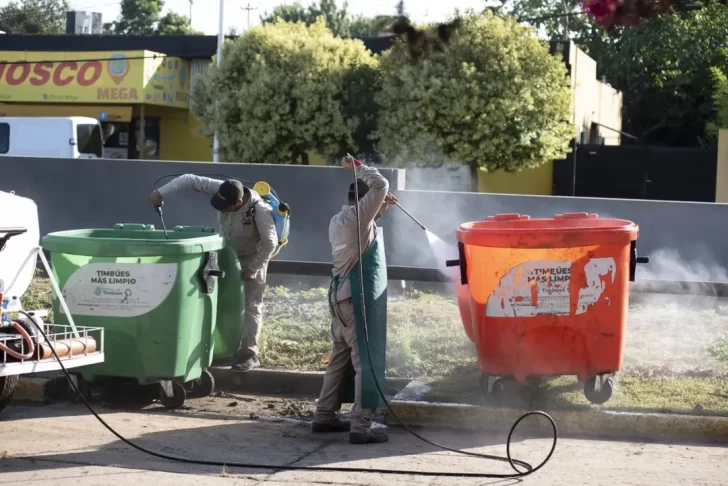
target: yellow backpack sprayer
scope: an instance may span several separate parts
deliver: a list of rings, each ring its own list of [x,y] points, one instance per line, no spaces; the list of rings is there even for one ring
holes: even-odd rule
[[[290,226],[290,207],[285,203],[280,200],[267,182],[259,181],[254,185],[253,190],[260,195],[263,200],[271,206],[273,217],[278,238],[278,245],[270,258],[275,258],[282,248],[288,244],[288,238]]]

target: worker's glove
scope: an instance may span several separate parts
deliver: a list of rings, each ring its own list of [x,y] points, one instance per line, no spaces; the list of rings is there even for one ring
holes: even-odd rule
[[[244,279],[249,280],[255,280],[258,276],[259,274],[259,270],[255,270],[255,271],[247,269],[245,269],[244,272]]]
[[[348,155],[343,158],[342,159],[342,166],[345,170],[352,171],[354,170],[354,165],[356,161],[351,155]]]
[[[161,207],[163,204],[163,196],[157,191],[153,191],[148,197],[149,200],[154,207]]]
[[[393,194],[389,193],[385,196],[385,197],[384,201],[381,206],[378,214],[378,218],[382,217],[389,207],[391,205],[393,205],[397,203],[398,199]]]

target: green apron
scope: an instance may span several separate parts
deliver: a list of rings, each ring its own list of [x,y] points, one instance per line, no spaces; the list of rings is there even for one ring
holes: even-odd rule
[[[348,276],[335,277],[333,282],[334,292],[338,289],[338,279],[350,278],[358,348],[361,362],[362,376],[362,400],[361,407],[365,409],[382,408],[384,404],[372,374],[372,366],[377,380],[383,392],[386,391],[385,378],[387,331],[387,271],[383,238],[381,228],[377,228],[377,236],[362,256],[363,279],[361,277],[358,263]],[[355,383],[353,373],[347,382],[344,403],[353,403],[355,398]],[[366,311],[366,321],[369,339],[369,353],[367,349],[362,312],[360,282],[363,280],[364,300]]]

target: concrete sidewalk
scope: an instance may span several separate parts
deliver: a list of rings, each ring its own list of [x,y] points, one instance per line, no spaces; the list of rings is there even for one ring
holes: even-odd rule
[[[298,484],[395,485],[399,484],[450,485],[516,484],[494,479],[463,479],[334,472],[278,471],[274,469],[226,468],[175,463],[143,454],[122,443],[102,427],[81,405],[59,404],[47,406],[14,405],[6,410],[2,418],[3,440],[0,446],[0,476],[4,485],[71,481],[80,485],[104,485],[118,482],[161,485],[238,484]],[[346,433],[312,437],[306,424],[287,420],[245,420],[200,413],[182,412],[168,413],[157,410],[141,412],[115,412],[102,409],[102,417],[120,433],[144,447],[167,454],[226,462],[332,467],[389,468],[405,471],[484,472],[510,473],[508,465],[440,451],[417,440],[402,430],[392,430],[389,444],[351,447],[346,441]],[[704,486],[723,485],[728,474],[728,449],[709,445],[657,444],[561,439],[552,460],[540,471],[525,479],[523,483],[543,486],[699,484]],[[420,432],[433,440],[458,448],[504,456],[506,424],[502,432],[482,434],[459,430],[426,429]],[[512,449],[513,456],[537,465],[550,448],[550,439],[521,437],[515,437]]]

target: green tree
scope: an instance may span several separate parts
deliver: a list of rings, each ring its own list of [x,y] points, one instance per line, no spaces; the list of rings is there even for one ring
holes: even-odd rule
[[[17,2],[11,2],[0,9],[0,30],[10,34],[60,34],[65,33],[66,25],[66,12],[70,10],[67,0],[21,0]]]
[[[356,83],[365,83],[369,92],[373,83],[367,80],[376,79],[377,61],[359,40],[336,38],[327,27],[322,19],[309,26],[302,23],[287,23],[281,20],[247,30],[240,37],[224,46],[223,59],[220,68],[211,65],[201,82],[196,84],[192,94],[192,110],[202,121],[204,134],[209,136],[218,131],[224,160],[257,163],[308,163],[308,152],[315,150],[326,157],[345,150],[355,154],[361,150],[354,138],[375,116],[361,109],[367,104],[366,96],[359,97],[362,91]]]
[[[319,3],[314,3],[308,7],[304,7],[298,2],[291,5],[281,5],[276,7],[271,14],[267,14],[261,18],[261,23],[269,23],[273,22],[277,19],[281,19],[287,22],[303,22],[307,25],[313,25],[318,17],[323,17],[326,25],[335,35],[342,37],[349,37],[351,20],[347,11],[348,3],[344,1],[342,8],[338,7],[335,0],[319,0]]]
[[[156,26],[156,34],[165,35],[184,35],[194,34],[199,33],[190,27],[190,20],[187,16],[171,11],[161,17]]]
[[[111,23],[108,30],[116,34],[125,35],[153,35],[156,30],[156,26],[160,19],[161,12],[164,5],[164,0],[121,0],[121,14],[118,20]]]
[[[519,25],[511,18],[503,19],[487,12],[479,15],[471,13],[464,15],[445,48],[433,48],[417,61],[411,59],[411,49],[401,40],[382,56],[380,63],[383,79],[383,87],[378,99],[382,109],[378,130],[381,151],[395,163],[401,160],[435,161],[443,156],[470,166],[472,188],[477,191],[477,174],[479,169],[514,171],[537,166],[566,156],[574,132],[570,121],[570,93],[565,66],[557,57],[549,55],[548,48],[534,36],[529,28]]]
[[[361,15],[351,19],[349,26],[349,33],[350,37],[357,38],[375,37],[385,32],[390,31],[397,18],[393,16],[381,15],[374,17],[365,17]]]
[[[577,1],[571,0],[497,0],[499,14],[511,14],[522,20],[530,17],[532,25],[552,38],[562,38],[568,20],[568,32],[575,43],[597,62],[598,76],[605,76],[610,84],[624,93],[623,112],[623,129],[639,138],[645,143],[682,146],[694,146],[704,143],[707,124],[713,117],[714,68],[727,73],[725,40],[728,36],[728,7],[717,0],[700,1],[678,0],[672,3],[677,13],[645,21],[637,28],[618,27],[609,33],[593,23],[590,17],[582,14]],[[698,11],[693,11],[696,4],[703,8]],[[564,18],[563,12],[573,14]]]
[[[610,83],[624,93],[623,128],[648,143],[681,146],[694,146],[703,144],[707,123],[714,117],[713,94],[716,69],[728,74],[728,47],[725,42],[728,37],[728,7],[715,2],[699,11],[664,16],[646,22],[638,29],[623,28],[611,35],[590,36],[578,41],[596,62],[599,74],[605,75]]]
[[[578,0],[494,0],[487,9],[500,16],[510,16],[515,17],[517,21],[527,23],[546,35],[550,39],[565,39],[575,33],[579,34],[591,31],[593,27],[589,17],[583,13]]]

